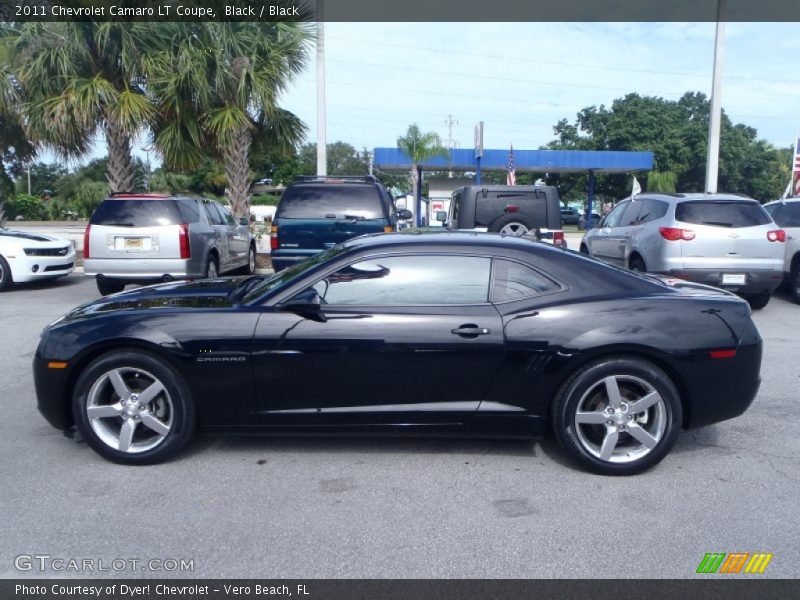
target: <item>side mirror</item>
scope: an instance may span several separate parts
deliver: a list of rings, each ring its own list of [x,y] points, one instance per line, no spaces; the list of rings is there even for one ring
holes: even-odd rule
[[[240,217],[239,220],[239,225],[244,226],[248,226],[249,224],[249,219],[246,217]]]
[[[439,222],[443,223],[447,221],[447,212],[445,211],[437,211],[436,214],[436,221]]]
[[[327,322],[327,318],[323,312],[321,306],[321,301],[318,293],[312,287],[296,295],[279,305],[279,310],[283,312],[291,312],[307,319],[319,322]]]
[[[413,215],[411,211],[407,209],[398,209],[396,215],[397,213],[397,218],[400,220],[409,220],[413,218]]]

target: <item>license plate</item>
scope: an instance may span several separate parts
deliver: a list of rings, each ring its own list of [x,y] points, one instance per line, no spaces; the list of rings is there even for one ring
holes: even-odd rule
[[[746,274],[722,274],[722,285],[744,285],[746,282]]]
[[[142,238],[125,238],[125,249],[142,249]]]

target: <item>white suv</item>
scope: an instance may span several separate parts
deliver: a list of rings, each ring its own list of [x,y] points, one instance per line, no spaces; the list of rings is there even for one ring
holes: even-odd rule
[[[775,221],[786,233],[786,244],[784,266],[785,278],[794,300],[800,304],[800,197],[795,197],[766,204],[765,208]]]

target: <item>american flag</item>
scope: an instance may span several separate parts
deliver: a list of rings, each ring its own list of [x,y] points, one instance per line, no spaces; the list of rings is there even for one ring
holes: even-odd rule
[[[510,150],[508,158],[507,173],[507,185],[512,186],[516,185],[516,178],[514,160],[513,147],[513,143],[510,147]]]
[[[798,135],[796,141],[795,153],[794,158],[792,172],[792,195],[796,196],[800,196],[800,135]]]

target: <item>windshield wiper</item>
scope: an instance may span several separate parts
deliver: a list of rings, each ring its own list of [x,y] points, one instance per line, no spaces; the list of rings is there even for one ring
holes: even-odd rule
[[[361,221],[366,220],[366,217],[359,215],[350,215],[344,214],[344,219],[350,220]]]
[[[730,228],[733,227],[733,223],[723,222],[707,221],[703,221],[702,224],[706,225],[717,226],[726,227]]]
[[[129,223],[125,222],[127,223],[105,223],[102,225],[106,226],[110,226],[129,227],[135,227],[134,223]]]

